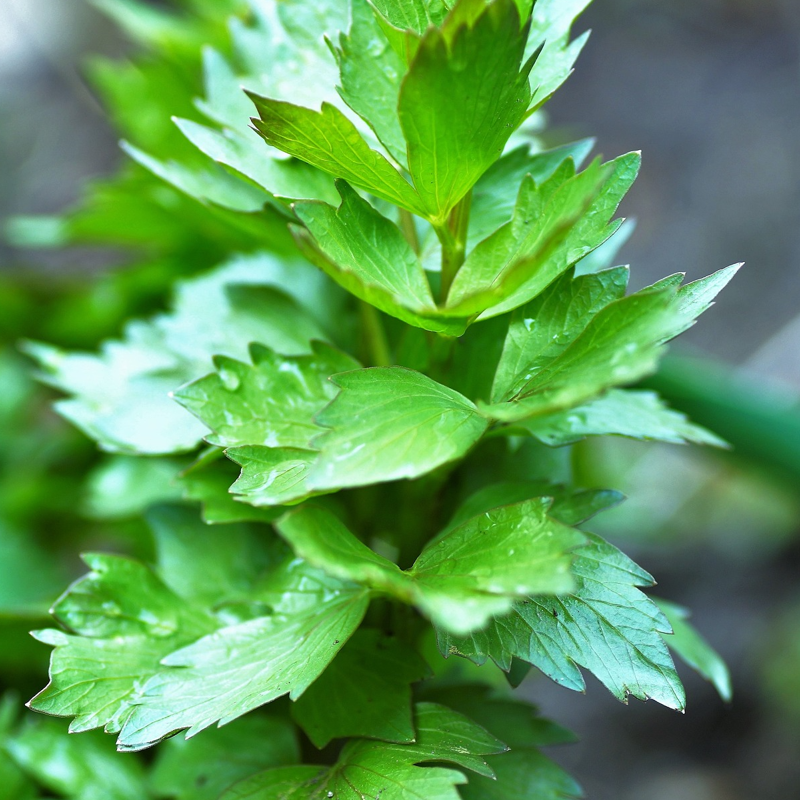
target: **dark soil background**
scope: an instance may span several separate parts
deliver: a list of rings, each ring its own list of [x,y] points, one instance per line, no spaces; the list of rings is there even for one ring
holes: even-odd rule
[[[624,251],[636,288],[678,270],[694,279],[739,260],[748,263],[717,305],[684,339],[682,344],[740,366],[750,375],[781,381],[800,395],[800,323],[792,324],[800,308],[800,1],[792,0],[597,0],[577,28],[594,30],[574,75],[548,108],[553,132],[560,136],[596,136],[599,151],[609,158],[630,150],[644,150],[644,173],[625,202],[624,213],[638,217],[638,229]],[[590,676],[585,697],[532,678],[521,689],[555,718],[575,730],[582,742],[553,753],[577,777],[592,800],[786,800],[800,797],[800,683],[800,615],[791,612],[800,599],[800,529],[795,507],[796,487],[784,484],[760,491],[771,480],[740,467],[720,467],[711,456],[644,454],[640,448],[630,457],[645,458],[665,496],[681,477],[710,486],[707,504],[719,503],[722,522],[706,525],[703,514],[659,515],[657,535],[631,535],[636,526],[602,530],[659,578],[659,593],[694,609],[694,623],[731,663],[735,686],[734,704],[725,708],[710,687],[683,669],[690,701],[686,716],[646,703],[619,704]],[[85,179],[109,172],[121,158],[114,135],[80,78],[79,65],[87,53],[120,53],[123,46],[105,20],[80,0],[1,0],[0,13],[0,215],[57,212],[76,198]],[[94,254],[15,253],[0,248],[0,267],[51,272],[95,270],[104,263]],[[724,514],[731,495],[717,489],[731,483],[752,496],[752,515]],[[634,480],[621,474],[631,501],[638,499]],[[640,511],[637,524],[651,527],[647,514]]]
[[[778,380],[799,391],[800,326],[791,324],[800,307],[800,2],[782,0],[596,0],[578,26],[593,31],[575,74],[548,107],[553,126],[597,138],[599,151],[609,157],[631,150],[643,150],[643,174],[625,201],[624,212],[638,218],[638,228],[623,252],[637,288],[678,270],[695,279],[735,261],[747,264],[714,307],[680,343],[744,367],[748,373]],[[656,541],[632,543],[619,536],[615,540],[659,579],[658,593],[693,608],[693,621],[728,660],[734,676],[734,703],[726,709],[710,687],[684,670],[689,701],[685,716],[633,700],[627,707],[616,702],[600,684],[589,677],[586,698],[531,679],[525,692],[580,735],[581,743],[554,755],[580,778],[591,800],[787,800],[800,797],[800,725],[775,695],[796,693],[800,675],[781,686],[769,678],[772,661],[791,647],[774,628],[778,619],[797,637],[800,615],[791,612],[800,594],[800,547],[796,520],[788,520],[779,544],[757,521],[738,520],[709,536],[691,516],[684,520],[679,542],[666,526]],[[679,471],[697,464],[672,458],[663,467]],[[787,494],[797,494],[797,486],[786,485]],[[669,493],[669,475],[661,488]]]

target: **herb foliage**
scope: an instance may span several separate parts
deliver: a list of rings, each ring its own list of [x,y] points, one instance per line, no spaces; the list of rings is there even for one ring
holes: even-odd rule
[[[589,671],[623,702],[632,694],[682,711],[686,701],[670,648],[730,697],[728,672],[676,605],[647,597],[653,578],[584,523],[621,499],[611,490],[579,487],[553,467],[550,452],[589,436],[611,435],[723,447],[725,442],[668,407],[655,393],[629,387],[655,371],[669,341],[690,327],[737,270],[733,267],[686,286],[680,273],[628,294],[628,270],[613,263],[625,231],[614,214],[641,167],[636,152],[583,167],[591,141],[546,149],[526,132],[528,121],[568,77],[586,38],[569,33],[588,0],[406,0],[187,2],[180,13],[116,0],[102,3],[149,53],[139,66],[102,63],[95,76],[135,162],[92,190],[82,206],[60,220],[16,222],[18,239],[132,244],[171,265],[201,252],[197,266],[226,261],[176,284],[170,311],[132,322],[94,354],[26,343],[43,379],[66,394],[56,409],[102,447],[132,486],[168,482],[173,503],[149,510],[156,554],[154,564],[120,555],[86,554],[89,574],[68,588],[52,610],[55,626],[34,634],[53,649],[49,684],[29,703],[34,710],[69,719],[75,733],[102,728],[123,752],[159,746],[152,766],[114,756],[100,734],[67,740],[56,723],[33,724],[14,734],[7,711],[3,756],[22,787],[34,781],[69,798],[120,797],[426,800],[577,797],[581,789],[539,749],[571,737],[508,692],[531,666],[566,688],[582,691]],[[156,121],[147,125],[134,111],[145,103]]]

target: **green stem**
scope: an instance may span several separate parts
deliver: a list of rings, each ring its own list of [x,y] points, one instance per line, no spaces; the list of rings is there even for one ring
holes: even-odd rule
[[[401,208],[399,211],[399,219],[400,227],[407,241],[417,255],[421,252],[420,244],[414,220],[414,216],[408,211]]]
[[[392,362],[391,354],[384,327],[377,310],[371,305],[363,301],[359,301],[363,335],[373,366],[390,366]]]
[[[468,230],[472,195],[471,190],[451,211],[445,224],[440,226],[434,226],[442,247],[441,278],[441,287],[440,298],[441,304],[445,302],[454,279],[465,260],[467,235]]]

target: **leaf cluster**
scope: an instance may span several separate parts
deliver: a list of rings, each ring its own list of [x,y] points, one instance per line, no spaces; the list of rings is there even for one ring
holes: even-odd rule
[[[41,379],[65,393],[55,408],[111,456],[93,491],[97,514],[148,512],[155,557],[86,553],[89,573],[71,586],[51,609],[55,625],[35,634],[53,648],[49,684],[29,704],[38,712],[70,718],[70,731],[106,730],[122,751],[138,751],[166,740],[150,770],[125,774],[120,796],[386,800],[579,796],[579,786],[539,750],[570,736],[509,693],[532,667],[568,689],[584,691],[587,670],[623,702],[630,696],[683,710],[686,698],[670,649],[730,696],[726,668],[675,605],[648,597],[651,575],[585,526],[589,519],[622,499],[615,491],[577,485],[563,457],[577,440],[606,435],[718,446],[726,443],[635,384],[655,371],[669,341],[689,328],[736,272],[736,266],[687,285],[681,272],[629,293],[628,270],[614,261],[628,231],[614,215],[640,170],[639,153],[585,163],[593,145],[583,141],[547,149],[527,133],[540,108],[568,77],[586,37],[572,38],[570,28],[589,0],[354,0],[226,2],[227,28],[215,3],[193,0],[181,14],[116,0],[107,4],[133,37],[160,53],[144,67],[99,68],[134,163],[62,224],[62,239],[91,238],[147,246],[169,260],[225,252],[225,264],[176,284],[170,310],[132,323],[92,354],[28,342]],[[81,764],[116,762],[91,735],[72,747],[41,725],[8,734],[5,750],[19,781],[81,799],[106,791]],[[132,113],[134,100],[151,94],[154,126]],[[174,72],[189,73],[191,103]]]

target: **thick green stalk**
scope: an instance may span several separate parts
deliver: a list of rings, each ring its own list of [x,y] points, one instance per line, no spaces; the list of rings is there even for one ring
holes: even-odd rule
[[[442,249],[440,302],[444,304],[456,274],[464,262],[466,254],[466,246],[472,196],[471,190],[464,197],[451,211],[445,224],[441,226],[435,226],[435,230],[440,241]]]
[[[406,210],[401,208],[399,211],[399,216],[400,228],[409,244],[418,256],[421,251],[419,239],[416,228],[413,214]]]
[[[373,366],[390,366],[392,362],[391,353],[383,324],[376,309],[371,305],[363,301],[359,302],[365,347]]]

